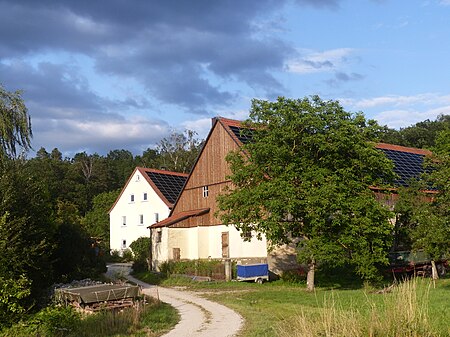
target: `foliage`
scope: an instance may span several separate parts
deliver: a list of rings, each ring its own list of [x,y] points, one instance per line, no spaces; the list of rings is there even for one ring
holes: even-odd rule
[[[32,134],[30,117],[28,116],[27,109],[21,96],[21,91],[9,92],[0,84],[0,157],[6,156],[11,157],[15,157],[17,152],[17,146],[19,146],[26,152],[31,146],[31,141]]]
[[[92,208],[86,215],[82,220],[82,224],[91,237],[94,237],[100,241],[105,250],[109,250],[110,227],[109,222],[109,211],[117,198],[121,190],[116,190],[109,192],[104,192],[97,195],[93,198],[92,204],[93,204]]]
[[[197,259],[199,260],[173,261],[172,260],[163,262],[160,267],[161,273],[162,273],[168,276],[175,274],[181,274],[201,276],[209,277],[213,277],[216,273],[218,274],[223,273],[223,263],[218,260],[213,260]]]
[[[46,287],[52,283],[53,271],[51,257],[55,247],[54,237],[55,229],[51,219],[51,209],[49,197],[45,187],[34,172],[30,172],[22,160],[4,161],[0,166],[0,214],[1,218],[0,229],[0,276],[6,279],[17,279],[23,274],[31,283],[31,293],[27,300],[29,306],[42,295]]]
[[[196,159],[203,144],[203,142],[195,138],[196,134],[195,131],[187,130],[183,133],[173,132],[170,136],[161,140],[157,147],[159,155],[158,161],[161,167],[172,171],[188,173],[192,167]]]
[[[146,296],[146,303],[140,302],[134,307],[122,310],[121,312],[103,311],[89,316],[83,317],[71,307],[65,307],[61,306],[45,308],[28,321],[23,324],[18,324],[7,330],[3,331],[0,335],[4,337],[33,336],[60,337],[76,337],[81,336],[85,337],[108,336],[159,336],[164,332],[170,330],[179,320],[179,316],[176,309],[167,304],[158,301]]]
[[[347,112],[335,101],[322,101],[318,96],[297,100],[280,98],[275,102],[254,100],[246,126],[252,133],[252,141],[244,145],[243,151],[231,153],[227,158],[232,172],[230,178],[235,187],[217,198],[222,222],[233,224],[244,233],[252,230],[264,234],[273,245],[291,242],[293,238],[301,238],[299,243],[302,260],[313,266],[316,261],[340,264],[349,263],[354,265],[359,275],[365,279],[377,278],[377,266],[387,263],[386,254],[390,246],[391,237],[390,212],[375,200],[369,186],[385,186],[393,177],[393,165],[368,141],[375,140],[380,128],[374,121],[367,121],[362,114],[353,115]]]
[[[149,269],[150,260],[151,240],[149,237],[141,237],[131,243],[130,247],[133,253],[133,260],[134,262],[132,267],[134,271],[141,271]]]
[[[69,202],[57,201],[57,211],[55,221],[57,227],[55,240],[57,243],[57,248],[55,252],[55,276],[58,281],[69,282],[74,279],[78,279],[95,276],[107,270],[104,262],[99,253],[95,240],[91,239],[87,233],[80,224],[81,220],[76,206]]]
[[[438,136],[433,153],[434,157],[428,161],[428,171],[424,174],[422,183],[412,184],[411,186],[400,191],[400,199],[396,206],[395,210],[401,226],[405,228],[405,240],[410,244],[410,248],[424,250],[433,260],[437,260],[446,255],[450,255],[450,187],[449,183],[450,179],[450,129],[442,131]],[[430,192],[429,187],[434,187],[436,190]]]
[[[422,148],[426,148],[430,149],[435,146],[437,137],[439,133],[449,127],[450,127],[450,115],[440,115],[433,121],[427,120],[419,122],[411,126],[406,127],[399,130],[392,129],[385,127],[384,131],[381,137],[381,141],[388,143],[411,147]]]
[[[6,279],[0,276],[0,328],[11,325],[14,322],[20,319],[21,317],[27,310],[24,300],[29,297],[31,292],[30,287],[31,282],[23,275],[21,275],[15,279]]]

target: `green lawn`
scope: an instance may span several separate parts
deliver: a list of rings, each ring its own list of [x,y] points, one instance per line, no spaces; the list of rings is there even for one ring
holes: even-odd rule
[[[303,285],[278,281],[261,284],[233,282],[210,282],[200,283],[181,278],[155,280],[163,286],[183,285],[194,291],[201,292],[203,296],[226,305],[241,314],[245,319],[245,326],[241,336],[304,336],[300,331],[300,324],[317,325],[329,320],[330,333],[322,336],[350,336],[350,333],[332,332],[333,326],[340,324],[346,327],[353,327],[365,332],[354,333],[355,336],[369,336],[370,322],[376,329],[380,329],[384,332],[373,335],[378,336],[450,336],[450,279],[437,280],[435,290],[428,279],[420,279],[412,284],[412,288],[395,290],[391,293],[381,294],[375,293],[376,289],[361,287],[357,289],[333,289],[317,287],[314,293],[308,293]],[[402,333],[395,332],[390,325],[399,328]],[[145,280],[144,273],[137,276]]]

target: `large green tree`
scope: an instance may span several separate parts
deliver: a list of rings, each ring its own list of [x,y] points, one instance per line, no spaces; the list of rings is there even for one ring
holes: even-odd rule
[[[435,262],[444,256],[450,254],[450,128],[449,128],[438,133],[436,140],[436,145],[433,149],[433,157],[429,159],[426,165],[428,168],[422,178],[422,181],[400,191],[400,199],[395,208],[400,224],[404,229],[404,241],[408,243],[410,248],[417,250],[422,250],[432,259],[433,273],[433,278],[438,278]]]
[[[27,112],[27,109],[21,96],[21,91],[9,92],[0,85],[0,156],[10,156],[15,157],[17,153],[17,146],[22,147],[26,152],[31,146],[31,140],[32,134],[30,117]]]
[[[245,234],[252,230],[265,234],[268,240],[274,245],[292,242],[294,238],[299,238],[300,258],[309,266],[307,280],[309,290],[314,288],[314,271],[318,262],[336,265],[346,263],[353,264],[363,279],[377,278],[377,266],[387,264],[387,252],[391,244],[391,225],[388,220],[391,214],[385,207],[376,201],[369,186],[382,186],[393,178],[393,165],[372,143],[381,128],[373,121],[367,121],[362,114],[352,114],[345,111],[337,101],[322,101],[319,97],[315,97],[296,100],[281,97],[275,102],[253,100],[249,119],[246,123],[247,130],[252,133],[252,141],[244,145],[242,151],[233,152],[227,157],[232,173],[230,177],[234,187],[218,198],[221,219],[224,223],[233,224]]]

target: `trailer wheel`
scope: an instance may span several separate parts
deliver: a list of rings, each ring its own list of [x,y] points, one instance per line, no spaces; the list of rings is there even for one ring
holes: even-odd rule
[[[255,281],[256,283],[261,284],[263,283],[263,279],[261,278],[257,278]]]

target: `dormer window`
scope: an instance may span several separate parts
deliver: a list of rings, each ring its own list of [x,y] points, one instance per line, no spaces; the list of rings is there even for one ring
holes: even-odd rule
[[[207,198],[209,194],[209,190],[208,186],[203,186],[203,198]]]

